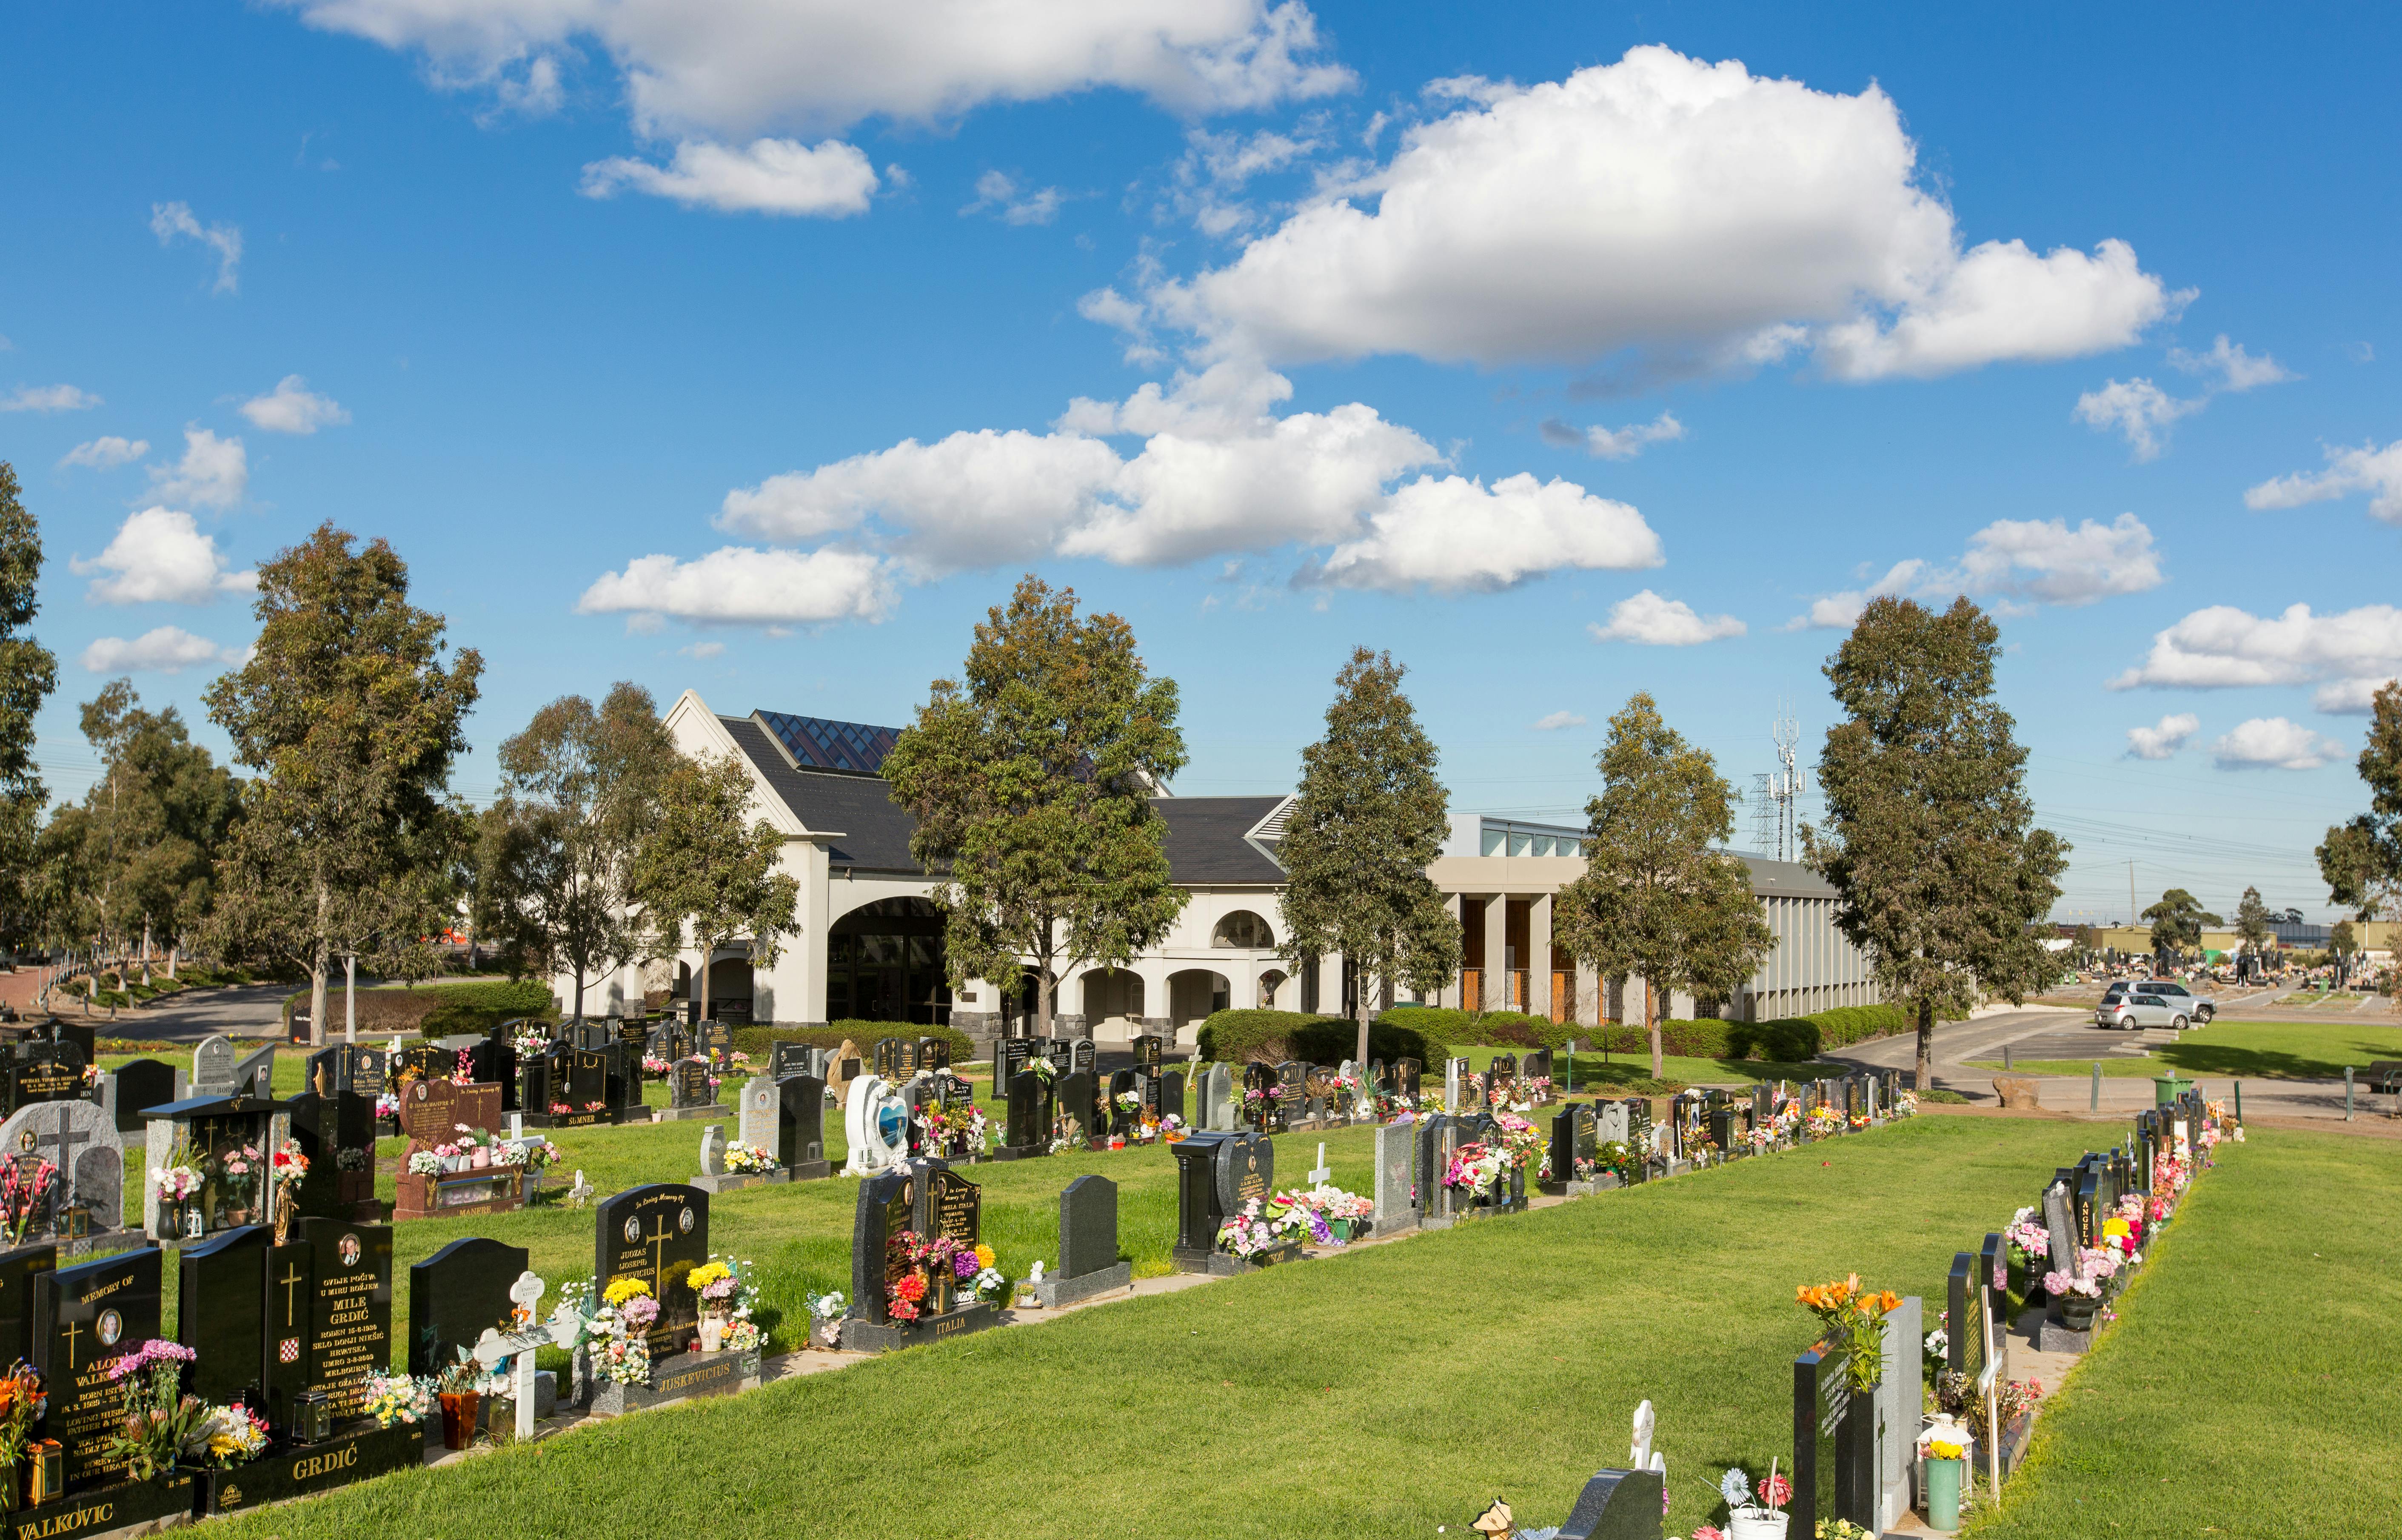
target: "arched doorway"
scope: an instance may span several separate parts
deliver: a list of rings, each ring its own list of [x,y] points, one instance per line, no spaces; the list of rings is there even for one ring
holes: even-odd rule
[[[1277,995],[1288,981],[1288,975],[1280,969],[1271,969],[1263,971],[1259,977],[1256,1009],[1277,1009]]]
[[[1220,949],[1271,950],[1276,944],[1271,928],[1262,916],[1249,910],[1237,910],[1222,917],[1212,930],[1211,946]]]
[[[753,1019],[753,972],[752,961],[746,956],[720,958],[710,964],[707,982],[709,1016],[712,1019],[745,1025]]]
[[[941,911],[922,897],[898,897],[873,901],[840,916],[829,928],[827,942],[827,1011],[830,1022],[847,1019],[947,1025],[951,1003],[943,937],[944,920]]]
[[[1123,969],[1100,969],[1088,971],[1082,978],[1084,1011],[1088,1029],[1115,1017],[1133,1024],[1144,1014],[1144,983],[1139,975]]]
[[[1211,970],[1195,969],[1180,971],[1168,976],[1168,1016],[1173,1026],[1179,1029],[1199,1022],[1218,1011],[1227,1009],[1230,1003],[1230,983],[1225,976]]]

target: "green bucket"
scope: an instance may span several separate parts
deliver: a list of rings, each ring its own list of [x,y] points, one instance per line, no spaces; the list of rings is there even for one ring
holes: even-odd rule
[[[2177,1097],[2193,1088],[2193,1080],[2174,1076],[2153,1077],[2153,1082],[2156,1088],[2156,1106],[2164,1107],[2174,1103]]]

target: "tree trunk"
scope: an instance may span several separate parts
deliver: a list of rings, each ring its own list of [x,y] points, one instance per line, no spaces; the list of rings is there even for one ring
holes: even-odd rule
[[[1363,1076],[1369,1060],[1370,1029],[1372,1015],[1368,973],[1362,969],[1358,971],[1355,997],[1355,1011],[1357,1021],[1355,1061],[1360,1066]]]
[[[1037,1008],[1036,1037],[1047,1039],[1053,1036],[1055,977],[1047,959],[1038,964],[1037,978]]]
[[[582,1017],[585,988],[585,974],[580,965],[574,969],[574,1020],[581,1021]]]
[[[1923,1093],[1932,1089],[1931,1072],[1932,1041],[1935,1025],[1935,1011],[1932,997],[1924,997],[1917,1002],[1917,1028],[1915,1075],[1915,1093]]]
[[[311,982],[311,1003],[310,1041],[312,1047],[322,1047],[325,1041],[325,1012],[328,1001],[329,944],[321,937],[315,946],[310,965]]]
[[[1663,1078],[1663,1044],[1658,1008],[1658,993],[1648,975],[1644,981],[1645,1017],[1651,1059],[1652,1078],[1656,1080]]]
[[[711,994],[710,989],[710,966],[715,948],[714,940],[708,940],[702,946],[699,977],[700,989],[698,1019],[704,1022],[710,1019]]]

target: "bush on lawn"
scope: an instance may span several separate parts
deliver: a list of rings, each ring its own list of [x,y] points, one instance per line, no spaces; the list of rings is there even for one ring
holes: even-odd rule
[[[772,1056],[774,1042],[794,1042],[834,1051],[847,1040],[856,1045],[863,1061],[871,1062],[872,1045],[880,1038],[892,1038],[914,1043],[920,1037],[932,1037],[948,1043],[954,1064],[965,1064],[974,1052],[974,1042],[968,1035],[949,1026],[845,1019],[818,1029],[763,1025],[737,1027],[731,1031],[735,1049],[750,1056],[763,1069]]]

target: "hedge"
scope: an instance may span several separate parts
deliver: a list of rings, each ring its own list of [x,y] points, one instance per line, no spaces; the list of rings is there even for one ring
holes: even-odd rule
[[[559,1009],[548,984],[534,981],[477,981],[456,983],[431,983],[412,988],[389,986],[358,989],[355,996],[357,1024],[363,1029],[382,1032],[416,1031],[428,1038],[458,1034],[487,1033],[504,1020],[529,1015],[556,1021]],[[340,1028],[345,1021],[342,987],[335,983],[327,987],[327,1032]],[[282,1015],[287,1037],[293,1011],[307,1005],[311,993],[305,988],[286,997]]]
[[[966,1064],[975,1052],[973,1040],[966,1034],[949,1026],[846,1019],[821,1028],[748,1026],[732,1028],[733,1047],[764,1066],[772,1055],[772,1044],[779,1041],[795,1042],[835,1051],[847,1040],[852,1042],[866,1060],[875,1042],[882,1038],[894,1038],[912,1042],[922,1037],[932,1037],[948,1042],[954,1064]]]
[[[1479,1046],[1507,1048],[1564,1050],[1572,1038],[1590,1035],[1591,1030],[1572,1023],[1554,1023],[1542,1016],[1509,1011],[1472,1012],[1448,1008],[1414,1006],[1387,1010],[1378,1020],[1384,1024],[1418,1032],[1429,1039],[1456,1047]]]
[[[1357,1024],[1349,1018],[1271,1010],[1228,1010],[1215,1012],[1201,1024],[1196,1037],[1197,1061],[1233,1063],[1293,1061],[1332,1065],[1352,1057],[1357,1048]],[[1402,1057],[1415,1057],[1425,1066],[1439,1066],[1446,1055],[1441,1023],[1419,1020],[1439,1013],[1415,1011],[1397,1015],[1389,1013],[1372,1024],[1369,1037],[1370,1057],[1390,1063]]]

